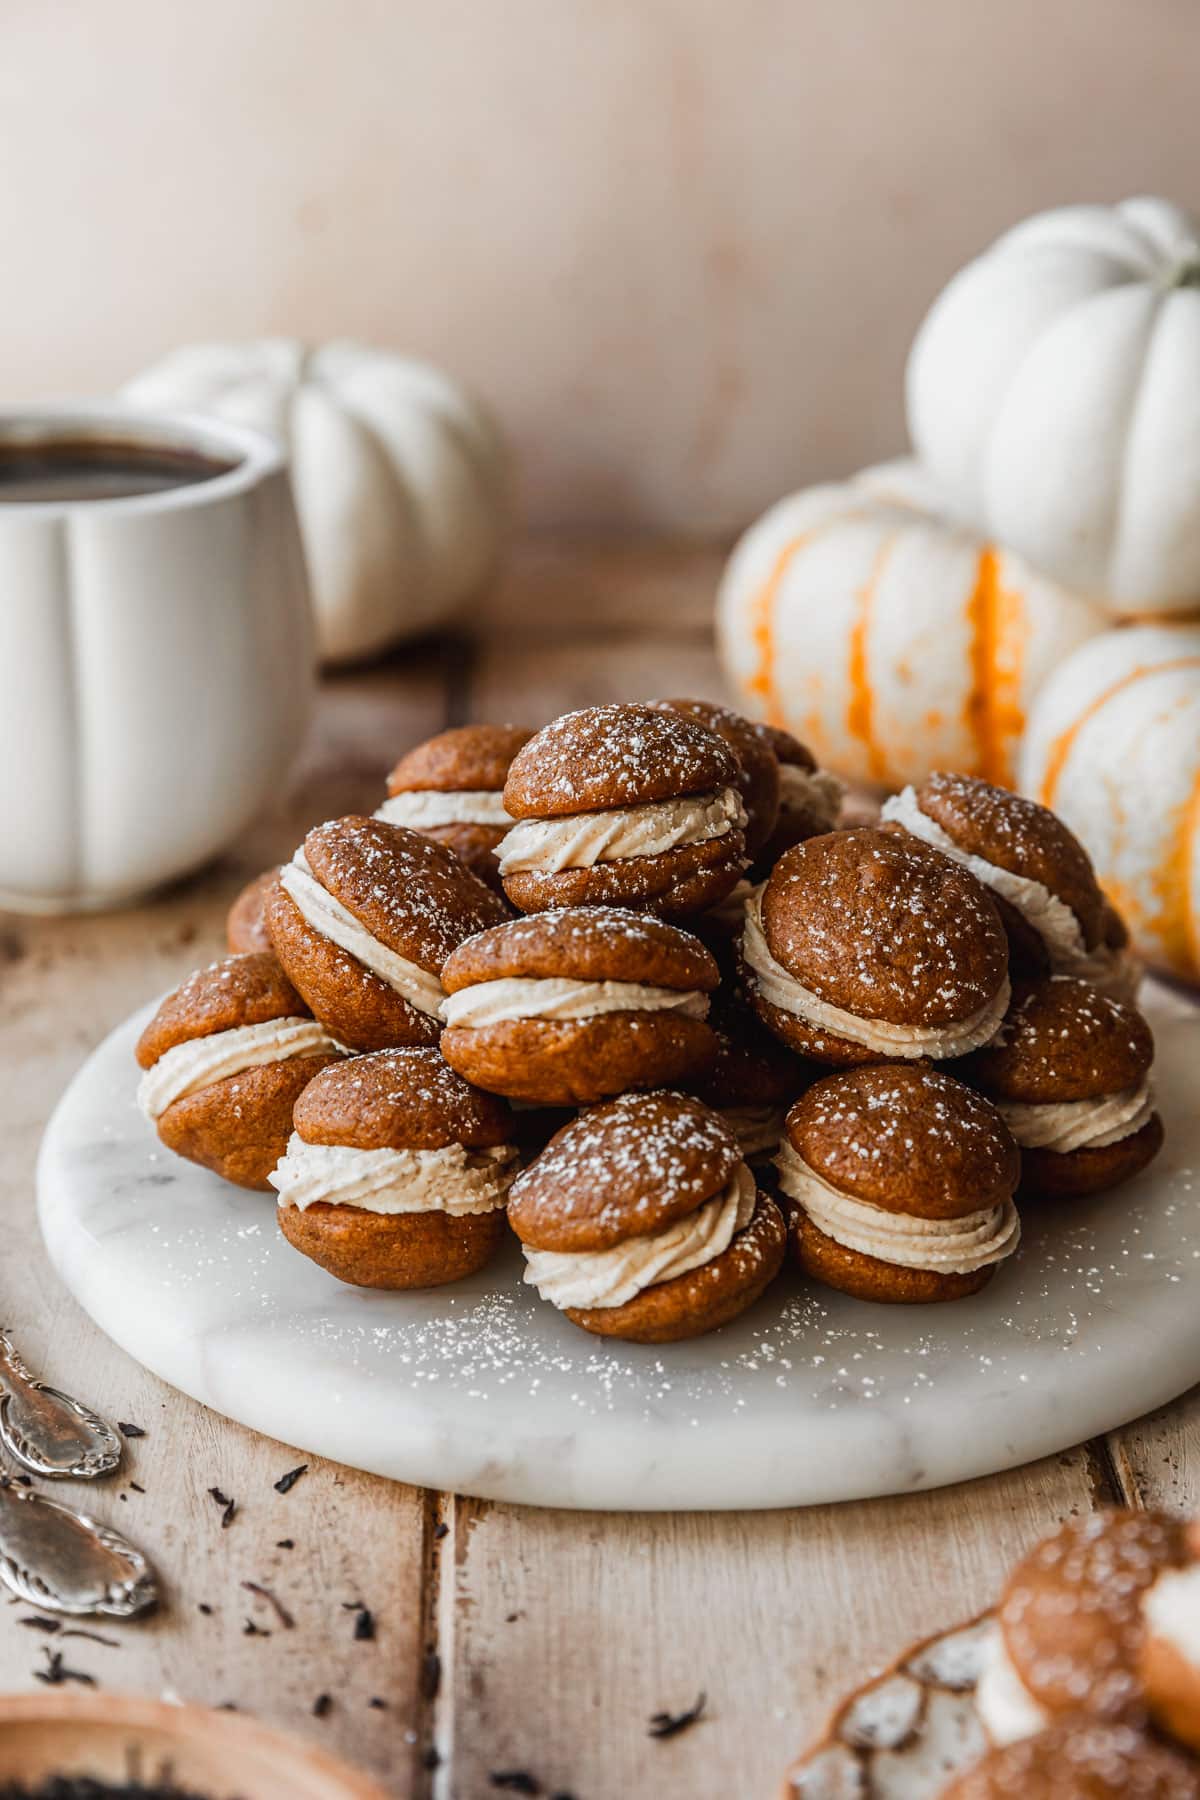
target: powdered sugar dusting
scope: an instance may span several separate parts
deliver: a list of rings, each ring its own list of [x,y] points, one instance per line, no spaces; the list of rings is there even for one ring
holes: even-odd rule
[[[719,738],[696,721],[678,713],[634,704],[614,704],[586,708],[560,716],[538,732],[514,759],[504,791],[506,808],[517,818],[547,816],[685,795],[735,784],[739,772],[735,758]]]

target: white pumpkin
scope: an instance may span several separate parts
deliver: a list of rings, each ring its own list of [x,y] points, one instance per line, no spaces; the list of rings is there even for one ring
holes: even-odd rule
[[[1190,981],[1200,980],[1200,625],[1136,626],[1109,632],[1080,648],[1047,683],[1034,709],[1021,758],[1022,791],[1060,813],[1089,849],[1101,881],[1126,919],[1136,945],[1146,959]]]
[[[1009,786],[1016,781],[1016,750],[1033,696],[1059,660],[1105,626],[1104,616],[1085,600],[1040,576],[1019,560],[927,510],[933,499],[928,481],[916,463],[901,461],[865,471],[851,481],[804,490],[776,504],[742,537],[727,566],[718,600],[718,632],[724,666],[744,709],[798,734],[821,763],[852,780],[892,787],[919,780],[935,768],[957,768]]]
[[[953,511],[1066,584],[1104,598],[1120,613],[1200,611],[1200,223],[1164,199],[1134,199],[1117,206],[1072,205],[1033,217],[1010,231],[954,278],[929,311],[911,350],[907,378],[909,430],[915,449],[944,489]]]
[[[320,652],[326,660],[359,659],[444,622],[481,587],[495,565],[508,520],[509,465],[501,438],[484,412],[459,386],[430,364],[346,341],[310,349],[293,340],[272,339],[230,344],[199,344],[178,350],[127,384],[121,398],[139,409],[205,412],[265,430],[284,442],[290,451],[292,481],[313,592]]]

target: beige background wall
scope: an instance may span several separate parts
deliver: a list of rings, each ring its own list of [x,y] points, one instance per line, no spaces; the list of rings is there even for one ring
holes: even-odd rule
[[[900,379],[906,345],[929,297],[958,263],[1018,215],[1051,202],[1157,190],[1200,205],[1200,6],[1193,0],[390,0],[0,0],[0,402],[101,390],[181,339],[265,332],[360,335],[441,358],[490,397],[524,454],[526,505],[535,520],[729,528],[796,482],[846,470],[901,443]]]

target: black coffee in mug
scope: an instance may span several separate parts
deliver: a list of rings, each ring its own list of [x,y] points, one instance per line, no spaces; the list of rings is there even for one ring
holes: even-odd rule
[[[229,472],[236,464],[183,448],[82,437],[75,439],[41,439],[29,442],[0,441],[0,504],[71,503],[116,499],[149,494],[207,481]]]

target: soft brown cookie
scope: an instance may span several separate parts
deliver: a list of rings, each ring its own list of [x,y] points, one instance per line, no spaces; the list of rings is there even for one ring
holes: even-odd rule
[[[474,876],[451,850],[417,833],[377,819],[351,815],[312,830],[268,897],[267,920],[278,958],[313,1011],[343,1043],[360,1050],[436,1042],[440,1031],[441,966],[458,943],[508,916],[503,901]]]
[[[280,1194],[278,1214],[282,1231],[291,1244],[339,1279],[355,1285],[391,1289],[435,1286],[455,1281],[483,1267],[503,1239],[505,1197],[517,1164],[514,1119],[504,1101],[471,1088],[432,1048],[400,1048],[356,1058],[313,1082],[296,1107],[294,1132],[270,1183]]]
[[[1007,940],[989,894],[969,872],[894,833],[865,827],[811,838],[789,850],[748,903],[741,952],[748,997],[763,1022],[796,1051],[823,1063],[848,1065],[885,1060],[953,1057],[990,1040],[998,1028],[1008,1003]]]
[[[1004,1587],[997,1612],[998,1628],[990,1646],[976,1698],[981,1718],[993,1742],[1004,1743],[1031,1735],[1064,1714],[1085,1711],[1099,1719],[1144,1724],[1147,1702],[1140,1672],[1144,1635],[1143,1602],[1163,1571],[1183,1565],[1187,1555],[1183,1524],[1158,1512],[1111,1510],[1070,1519],[1019,1563]]]
[[[651,704],[695,720],[715,733],[732,751],[738,766],[737,785],[746,815],[744,830],[746,854],[752,858],[759,853],[775,828],[780,808],[780,767],[778,758],[758,727],[742,715],[714,702],[690,699],[668,699]]]
[[[1079,1713],[1050,1727],[1039,1734],[993,1751],[941,1791],[941,1800],[1200,1800],[1200,1773],[1188,1759],[1130,1726],[1108,1723]]]
[[[693,1078],[713,1061],[718,1046],[705,1020],[719,976],[716,964],[697,939],[655,917],[612,908],[586,907],[537,914],[492,928],[467,942],[450,956],[441,974],[448,997],[443,1007],[442,1053],[453,1067],[480,1086],[517,1099],[549,1105],[568,1105],[598,1100],[634,1088],[660,1087]]]
[[[968,868],[1019,917],[1036,943],[1028,960],[1021,956],[1026,934],[1013,932],[1014,966],[1024,976],[1051,972],[1078,976],[1119,993],[1129,993],[1138,976],[1124,944],[1112,943],[1114,911],[1105,899],[1087,853],[1072,831],[1049,809],[1024,797],[964,774],[937,772],[884,803],[882,816]]]
[[[627,1095],[591,1108],[557,1134],[513,1185],[508,1217],[526,1249],[526,1280],[587,1331],[645,1342],[664,1342],[694,1336],[728,1322],[752,1303],[778,1271],[786,1244],[782,1217],[772,1201],[758,1191],[732,1134],[716,1115],[694,1098],[668,1092]]]
[[[832,773],[820,769],[807,746],[784,729],[761,723],[754,727],[776,756],[779,772],[780,800],[776,824],[766,842],[757,850],[751,874],[756,883],[767,878],[781,855],[796,844],[835,829],[839,823],[844,795],[844,784]]]
[[[256,877],[239,892],[229,910],[226,922],[226,934],[229,950],[237,955],[261,952],[274,954],[265,916],[266,902],[280,872],[278,867],[273,867]]]
[[[504,805],[517,822],[498,849],[504,890],[514,905],[529,913],[562,906],[605,904],[653,911],[672,919],[688,917],[717,902],[735,886],[745,864],[744,810],[738,790],[740,767],[730,748],[701,722],[673,711],[644,705],[610,705],[567,714],[537,733],[514,758],[504,790]]]
[[[994,1107],[949,1075],[928,1065],[894,1064],[859,1067],[826,1075],[812,1084],[791,1107],[776,1162],[781,1190],[794,1203],[793,1236],[800,1265],[814,1278],[863,1300],[916,1303],[956,1299],[979,1291],[1019,1243],[1019,1225],[1012,1197],[1021,1170],[1017,1148]]]
[[[135,1057],[144,1072],[138,1100],[166,1147],[239,1185],[261,1189],[285,1148],[291,1128],[293,1105],[308,1083],[342,1053],[342,1047],[312,1016],[272,955],[254,953],[232,956],[195,973],[165,998],[139,1038]]]
[[[1152,1720],[1162,1731],[1200,1753],[1200,1520],[1193,1520],[1184,1527],[1181,1565],[1163,1570],[1141,1597],[1142,1631],[1139,1659],[1139,1674]]]
[[[1149,1026],[1135,1007],[1074,978],[1061,977],[1019,986],[999,1037],[965,1061],[962,1074],[997,1106],[1022,1149],[1025,1187],[1048,1197],[1073,1198],[1101,1191],[1140,1173],[1160,1150],[1164,1136],[1149,1080],[1155,1047]]]
[[[395,766],[388,777],[387,798],[374,816],[422,833],[452,849],[482,881],[499,891],[500,881],[495,849],[513,823],[503,806],[503,789],[511,761],[533,733],[527,728],[509,725],[474,724],[446,730],[411,749]]]

